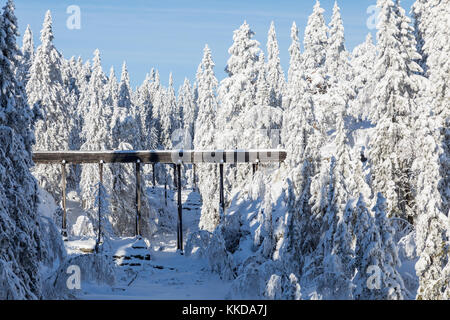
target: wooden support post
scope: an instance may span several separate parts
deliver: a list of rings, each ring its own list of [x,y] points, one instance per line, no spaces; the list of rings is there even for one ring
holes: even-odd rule
[[[100,182],[98,192],[98,235],[97,242],[95,248],[97,254],[99,250],[99,246],[101,242],[101,233],[102,235],[101,226],[101,214],[102,206],[101,208],[102,203],[102,199],[103,195],[102,196],[103,180],[103,161],[99,161],[99,180]]]
[[[173,182],[175,190],[177,189],[177,165],[175,164],[173,164],[173,172],[174,170],[173,178],[174,176],[173,181]]]
[[[178,218],[177,239],[177,247],[180,251],[182,255],[183,253],[183,238],[182,217],[182,198],[181,191],[182,193],[181,182],[181,164],[177,164],[176,166],[177,176],[178,199]]]
[[[156,185],[155,172],[155,163],[152,163],[152,179],[153,187],[154,189]]]
[[[67,241],[67,218],[66,197],[66,162],[64,159],[61,164],[62,180],[62,203],[63,207],[62,226],[62,236],[64,241]]]
[[[222,210],[222,214],[226,213],[225,212],[225,208],[224,189],[224,180],[223,163],[221,163],[219,164],[220,178],[220,209]]]
[[[140,160],[138,160],[135,165],[136,179],[136,227],[135,234],[138,238],[140,235],[141,215],[141,180],[140,169],[141,165]]]

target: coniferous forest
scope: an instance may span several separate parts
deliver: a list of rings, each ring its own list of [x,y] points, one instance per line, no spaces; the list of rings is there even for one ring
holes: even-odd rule
[[[151,69],[140,86],[132,88],[126,62],[120,70],[103,70],[100,50],[93,49],[92,59],[67,58],[55,45],[51,11],[44,16],[41,30],[28,29],[19,36],[14,0],[6,0],[0,14],[0,299],[109,299],[119,292],[122,298],[134,296],[156,299],[236,299],[449,300],[450,292],[450,0],[416,0],[410,12],[396,0],[376,0],[379,11],[376,38],[368,34],[366,40],[350,52],[346,47],[340,4],[336,2],[328,22],[319,1],[312,2],[306,26],[291,25],[288,71],[282,68],[275,23],[268,25],[267,35],[255,34],[246,20],[231,34],[225,78],[217,79],[213,52],[206,44],[194,79],[187,79],[176,89],[171,73],[168,84],[161,83],[159,70]],[[170,164],[141,164],[141,223],[135,228],[137,175],[133,163],[104,163],[101,180],[98,164],[66,163],[64,177],[60,164],[34,164],[33,155],[36,151],[181,150],[285,149],[287,157],[282,163],[234,164],[223,166],[225,197],[221,203],[218,165],[211,163],[183,164],[181,177],[183,208],[184,255],[174,246],[177,223],[177,175]],[[81,283],[68,284],[72,269],[81,273]],[[183,296],[177,288],[188,288],[189,296]],[[67,230],[61,227],[67,208]],[[33,33],[39,32],[40,43],[34,43]],[[68,192],[62,192],[61,182],[63,178]]]

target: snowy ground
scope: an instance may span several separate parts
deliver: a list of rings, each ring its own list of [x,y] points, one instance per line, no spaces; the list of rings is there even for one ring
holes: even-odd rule
[[[213,274],[206,270],[206,262],[200,259],[192,257],[187,257],[176,252],[176,233],[167,234],[159,233],[148,241],[151,260],[139,260],[140,266],[118,266],[114,268],[116,275],[116,284],[113,286],[82,283],[80,298],[89,300],[104,299],[197,299],[203,300],[214,299],[224,299],[231,283],[220,279],[217,274]],[[187,190],[183,192],[183,218],[184,240],[186,240],[189,233],[198,230],[198,222],[200,215],[200,201],[198,193]],[[127,252],[133,252],[131,246],[136,242],[136,238],[112,239],[107,254],[112,257],[122,255]],[[69,254],[74,253],[80,248],[88,249],[93,247],[95,242],[90,240],[82,241],[67,241],[66,246]]]

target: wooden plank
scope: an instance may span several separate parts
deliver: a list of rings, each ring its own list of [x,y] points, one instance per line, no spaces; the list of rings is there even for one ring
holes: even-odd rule
[[[191,150],[161,150],[133,151],[126,150],[122,151],[37,151],[33,153],[33,161],[37,164],[61,163],[64,159],[68,163],[74,163],[78,164],[85,163],[98,163],[102,161],[105,163],[135,163],[139,160],[142,163],[179,163],[180,161],[185,164],[196,163],[219,163],[223,161],[223,163],[253,163],[257,161],[262,162],[282,162],[286,159],[287,153],[283,150],[205,150],[201,151]]]

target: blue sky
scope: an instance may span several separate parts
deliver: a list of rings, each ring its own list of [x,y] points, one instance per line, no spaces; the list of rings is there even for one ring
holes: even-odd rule
[[[315,0],[279,0],[275,1],[261,0],[220,0],[168,0],[164,1],[124,0],[15,0],[21,35],[29,23],[34,33],[35,45],[39,45],[39,34],[45,13],[49,8],[52,13],[54,25],[55,44],[65,57],[81,56],[84,61],[91,58],[93,51],[97,48],[101,50],[104,70],[108,72],[113,65],[119,78],[122,63],[126,59],[133,87],[140,84],[149,70],[154,67],[160,71],[162,82],[167,85],[169,72],[173,72],[176,89],[186,77],[193,80],[206,43],[210,46],[216,66],[216,75],[220,81],[225,77],[224,67],[228,58],[228,49],[232,43],[233,32],[245,19],[256,33],[255,37],[265,50],[268,29],[272,19],[275,23],[280,49],[280,56],[283,68],[287,72],[289,59],[288,48],[290,44],[290,30],[292,22],[296,21],[302,40],[307,18],[311,13]],[[339,0],[344,24],[347,49],[351,50],[365,39],[366,34],[377,30],[369,30],[366,23],[372,14],[367,12],[368,7],[375,4],[376,0]],[[66,11],[69,5],[78,5],[81,10],[81,30],[70,30],[65,24],[70,15]],[[322,0],[321,5],[325,10],[325,17],[328,24],[331,14],[334,0]],[[402,5],[408,13],[414,0],[402,0]],[[6,0],[1,0],[2,7]]]

